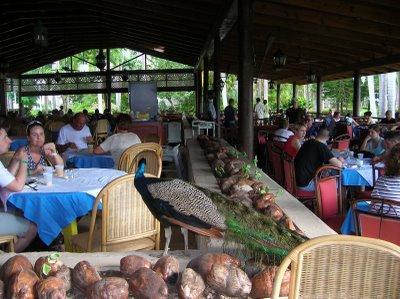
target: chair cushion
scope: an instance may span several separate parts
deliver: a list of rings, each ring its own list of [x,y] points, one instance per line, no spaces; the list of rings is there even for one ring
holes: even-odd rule
[[[297,197],[300,199],[312,199],[316,197],[315,191],[306,191],[299,189],[297,189],[296,196]]]

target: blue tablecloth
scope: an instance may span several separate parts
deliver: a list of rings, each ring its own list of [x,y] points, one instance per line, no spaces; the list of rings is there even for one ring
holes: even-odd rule
[[[20,138],[16,139],[13,139],[11,144],[10,147],[10,151],[15,151],[19,149],[20,147],[25,146],[28,144],[28,140],[25,138]]]
[[[13,194],[8,198],[8,202],[12,203],[16,207],[22,210],[24,214],[24,217],[37,224],[38,230],[38,234],[41,239],[46,245],[50,245],[53,240],[57,237],[62,230],[78,217],[85,215],[91,210],[95,199],[93,196],[83,192],[71,192],[69,193],[17,193]]]
[[[7,200],[7,204],[11,203],[14,206],[22,210],[25,217],[31,221],[37,224],[39,236],[47,246],[57,237],[62,230],[78,217],[85,215],[92,209],[95,197],[106,184],[118,177],[125,174],[125,172],[112,169],[88,168],[66,170],[66,178],[53,177],[53,186],[48,186],[38,183],[37,186],[38,192],[26,187],[20,192],[13,192],[8,195]],[[43,178],[39,176],[39,183]]]
[[[341,233],[345,235],[347,235],[354,234],[356,230],[355,225],[355,219],[352,208],[350,208],[346,215],[346,216],[343,223],[341,227]],[[368,211],[369,207],[369,204],[366,202],[361,202],[357,203],[357,209]]]
[[[114,168],[114,162],[111,156],[109,155],[97,155],[90,153],[76,153],[67,159],[66,164],[68,167],[85,168]]]
[[[342,170],[342,176],[341,174],[342,181],[342,185],[347,186],[366,186],[371,187],[370,183],[355,169],[347,168],[346,168]],[[371,169],[371,178],[372,176],[372,167]]]

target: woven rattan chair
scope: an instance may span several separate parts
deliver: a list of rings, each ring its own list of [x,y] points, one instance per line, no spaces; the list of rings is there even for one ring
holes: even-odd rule
[[[15,152],[13,151],[9,151],[0,155],[0,160],[4,167],[7,167],[12,159],[12,156],[13,158]]]
[[[364,237],[335,235],[319,237],[310,240],[293,249],[280,265],[275,277],[272,298],[279,298],[279,294],[283,277],[289,265],[291,270],[289,299],[298,298],[400,298],[400,247],[385,241]]]
[[[94,132],[93,138],[94,138],[95,145],[99,145],[102,142],[108,137],[110,125],[107,119],[101,119],[96,122],[96,126]]]
[[[160,228],[159,223],[153,216],[142,199],[139,193],[134,186],[134,175],[128,174],[114,180],[104,187],[97,197],[92,210],[90,227],[89,232],[76,235],[72,237],[72,247],[75,252],[93,252],[145,250],[159,249],[160,235]],[[96,224],[97,209],[101,201],[102,206],[101,225],[101,229],[95,229]],[[151,175],[145,175],[149,176],[155,177]]]
[[[14,244],[17,240],[17,236],[7,235],[5,236],[0,236],[0,244],[8,244],[8,248],[9,252],[14,252]]]
[[[157,177],[160,177],[162,169],[162,147],[157,143],[139,143],[141,144],[136,144],[130,147],[123,152],[119,160],[118,167],[119,170],[122,170],[128,173],[135,173],[137,169],[139,161],[143,158],[146,159],[146,172],[151,174]]]

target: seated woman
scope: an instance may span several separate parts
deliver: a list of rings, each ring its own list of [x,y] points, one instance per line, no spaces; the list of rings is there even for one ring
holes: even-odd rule
[[[45,136],[43,124],[38,121],[33,121],[27,125],[26,133],[27,132],[28,145],[19,149],[11,161],[9,167],[10,170],[13,171],[18,167],[19,167],[19,163],[18,159],[14,159],[14,157],[18,157],[22,152],[27,152],[28,170],[30,175],[40,174],[44,171],[44,167],[47,166],[47,160],[54,165],[64,164],[62,157],[57,153],[56,148],[54,143],[45,143]]]
[[[385,151],[384,139],[380,135],[380,127],[377,125],[372,125],[369,130],[369,134],[368,135],[365,139],[360,148],[360,151],[366,151],[371,153],[376,156],[378,156],[382,155]]]
[[[289,138],[285,144],[283,150],[287,153],[292,157],[294,158],[299,150],[304,140],[306,133],[306,125],[296,124],[294,128],[295,134],[289,137]]]
[[[28,246],[35,237],[37,232],[37,228],[35,224],[24,218],[17,215],[11,209],[7,209],[8,212],[0,212],[0,236],[9,235],[15,235],[19,237],[14,247],[16,252],[21,252]],[[27,161],[28,157],[26,151],[22,150],[17,152],[14,157],[18,164],[14,172],[10,172],[0,161],[0,192],[4,188],[14,192],[21,191],[24,187],[27,175]],[[6,131],[2,128],[0,128],[0,154],[7,152],[12,141],[8,137]]]
[[[380,198],[387,199],[400,202],[400,144],[396,144],[390,151],[385,160],[385,175],[380,176],[377,180],[371,195],[373,199],[374,198]],[[400,217],[400,211],[389,211],[389,214],[395,214]],[[381,206],[375,206],[375,208],[379,208]]]

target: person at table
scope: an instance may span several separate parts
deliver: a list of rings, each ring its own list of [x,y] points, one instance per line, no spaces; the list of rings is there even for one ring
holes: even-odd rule
[[[383,154],[385,151],[385,143],[384,138],[380,137],[380,132],[381,130],[379,125],[372,125],[369,130],[369,132],[367,136],[364,140],[360,148],[361,151],[366,151],[371,153],[375,156],[379,156]]]
[[[306,114],[305,110],[299,107],[298,108],[298,103],[295,97],[292,100],[292,107],[288,108],[286,112],[287,117],[289,121],[289,123],[298,123],[303,122],[304,119]]]
[[[306,126],[301,124],[296,124],[294,128],[295,133],[289,137],[287,141],[284,146],[283,150],[292,157],[296,157],[296,156],[304,141],[304,140],[306,133]]]
[[[305,120],[306,134],[305,139],[315,138],[318,132],[319,128],[317,124],[313,122],[313,118],[309,115],[307,115]]]
[[[325,127],[321,127],[315,139],[310,139],[303,144],[297,154],[294,162],[295,166],[296,182],[299,189],[305,191],[314,191],[315,187],[313,178],[318,168],[326,164],[338,167],[343,167],[344,158],[335,158],[332,153],[327,147],[326,143],[329,139],[329,130]]]
[[[82,113],[78,113],[73,116],[72,123],[64,126],[60,129],[59,134],[57,141],[58,150],[62,153],[67,150],[76,150],[87,149],[87,144],[93,141],[91,133],[88,126],[86,124],[86,116]]]
[[[289,127],[289,123],[287,119],[285,118],[281,118],[279,121],[279,129],[275,130],[273,134],[274,134],[274,140],[277,141],[286,142],[288,138],[294,134],[292,131],[288,130]]]
[[[7,209],[7,212],[0,212],[0,236],[10,235],[14,235],[18,236],[18,239],[14,246],[16,252],[21,252],[28,246],[35,237],[37,232],[37,228],[35,224],[24,218],[17,215],[16,210]],[[25,184],[27,176],[27,170],[28,160],[27,151],[21,150],[15,154],[13,159],[18,160],[18,167],[11,171],[4,167],[4,166],[0,161],[0,191],[4,188],[10,191],[15,192],[21,191]],[[4,128],[0,128],[0,154],[7,152],[11,143]]]
[[[117,168],[119,159],[124,150],[131,146],[136,144],[141,143],[140,138],[134,133],[128,131],[131,123],[130,115],[126,114],[120,114],[117,118],[117,128],[116,126],[117,133],[110,136],[103,142],[93,150],[93,154],[103,154],[107,152],[110,152],[114,161],[115,168],[116,166]]]
[[[25,152],[27,156],[27,166],[29,175],[34,175],[43,173],[44,167],[48,165],[47,162],[48,160],[52,165],[64,164],[62,157],[57,153],[56,147],[54,143],[45,143],[45,137],[44,128],[41,122],[37,121],[31,121],[27,126],[26,130],[27,134],[28,144],[24,147],[19,148],[10,162],[9,167],[10,171],[15,172],[18,168],[20,163],[18,158],[21,154],[21,152]]]
[[[382,119],[380,123],[383,124],[395,124],[396,122],[396,121],[392,116],[392,112],[391,110],[387,110],[385,114],[385,118]]]
[[[230,98],[228,102],[228,106],[225,107],[224,112],[224,126],[227,128],[231,128],[235,127],[236,121],[236,110],[234,106],[234,99],[232,98]]]
[[[374,164],[379,163],[384,161],[390,152],[391,149],[396,145],[400,143],[400,132],[398,131],[388,131],[385,135],[384,139],[384,143],[385,151],[382,155],[374,157],[372,160],[372,161]]]
[[[260,98],[256,98],[256,104],[254,107],[254,112],[256,121],[257,119],[257,124],[261,126],[265,117],[265,107],[263,103]]]
[[[364,113],[364,119],[365,125],[369,126],[372,125],[376,124],[376,122],[372,117],[372,112],[370,111],[368,111]]]

